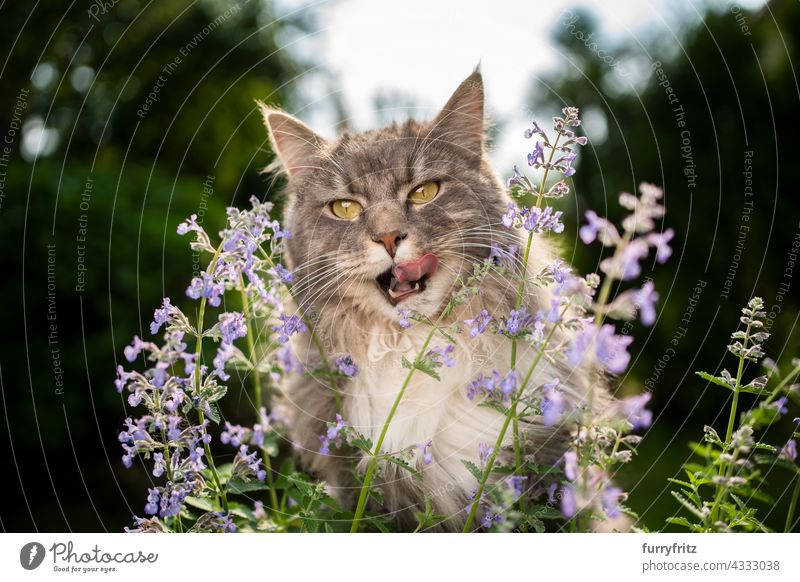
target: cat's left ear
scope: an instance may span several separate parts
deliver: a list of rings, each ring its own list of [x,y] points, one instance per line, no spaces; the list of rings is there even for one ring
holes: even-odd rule
[[[327,142],[301,121],[286,113],[258,101],[257,104],[261,111],[264,121],[269,133],[273,149],[290,178],[298,178],[319,167],[321,156],[327,146]]]
[[[456,145],[480,157],[482,153],[484,128],[484,90],[482,76],[479,71],[475,71],[461,83],[442,110],[431,124],[431,137]]]

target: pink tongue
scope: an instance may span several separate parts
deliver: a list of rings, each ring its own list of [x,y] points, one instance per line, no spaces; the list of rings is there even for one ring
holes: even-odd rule
[[[429,253],[416,260],[399,263],[394,266],[393,271],[395,277],[400,284],[409,281],[416,281],[420,279],[425,275],[432,276],[437,272],[439,264],[438,258],[433,253]]]

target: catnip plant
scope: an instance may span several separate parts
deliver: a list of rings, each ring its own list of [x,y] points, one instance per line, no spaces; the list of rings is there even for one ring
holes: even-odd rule
[[[770,334],[764,330],[764,304],[761,298],[754,296],[741,311],[740,323],[742,328],[733,333],[727,351],[736,358],[737,366],[734,374],[723,368],[719,376],[703,372],[696,373],[704,380],[731,393],[730,408],[724,438],[711,426],[704,426],[703,443],[691,443],[690,448],[698,460],[682,467],[686,479],[673,478],[669,481],[680,488],[670,492],[689,516],[671,516],[666,522],[697,532],[770,531],[758,518],[755,501],[775,505],[775,500],[764,490],[768,473],[774,469],[788,471],[791,476],[792,491],[784,528],[785,533],[793,530],[800,491],[800,468],[796,465],[799,417],[794,419],[792,435],[783,443],[776,446],[760,440],[773,434],[774,428],[788,412],[789,403],[800,404],[799,386],[795,383],[800,373],[800,359],[793,358],[789,372],[782,375],[777,363],[765,357],[763,346]],[[744,381],[748,364],[756,365],[761,362],[765,373]],[[748,410],[740,411],[740,396],[744,394],[754,395],[755,401]]]
[[[651,279],[635,285],[642,273],[641,263],[652,251],[660,264],[669,259],[672,229],[657,229],[664,212],[661,189],[642,183],[638,196],[623,192],[618,201],[628,213],[619,228],[590,210],[578,234],[585,244],[600,243],[606,253],[598,272],[579,277],[560,257],[538,272],[530,272],[531,249],[541,240],[563,233],[562,212],[554,206],[569,193],[578,148],[588,141],[575,133],[580,124],[578,108],[565,107],[548,135],[536,122],[524,134],[535,143],[527,158],[531,175],[515,170],[507,184],[512,200],[498,222],[518,244],[494,245],[487,259],[474,265],[469,276],[458,276],[452,295],[435,318],[401,308],[397,320],[404,329],[415,323],[426,326],[427,334],[417,355],[401,360],[407,371],[374,442],[350,425],[342,409],[338,382],[359,375],[359,365],[347,354],[331,360],[314,328],[314,317],[294,298],[294,275],[280,263],[283,242],[291,236],[271,215],[272,205],[253,198],[249,210],[228,209],[226,225],[215,242],[193,216],[178,226],[178,235],[192,235],[191,248],[209,258],[206,269],[192,280],[185,295],[198,303],[186,313],[166,297],[155,313],[149,332],[161,341],[135,339],[124,351],[125,359],[141,371],[118,366],[116,388],[141,415],[128,417],[119,436],[126,468],[140,461],[155,480],[131,531],[360,531],[366,528],[389,531],[398,527],[381,512],[380,476],[388,464],[398,467],[414,480],[426,478],[413,461],[431,464],[434,441],[415,443],[402,450],[384,451],[385,438],[415,374],[437,378],[452,365],[457,335],[474,340],[482,334],[496,334],[510,342],[510,358],[464,385],[465,396],[503,417],[497,441],[479,444],[478,463],[462,461],[475,481],[473,497],[464,509],[464,530],[545,531],[545,520],[557,520],[573,531],[591,531],[601,522],[634,515],[624,504],[626,495],[613,478],[618,466],[631,460],[641,437],[631,433],[650,426],[649,394],[611,400],[604,388],[629,367],[631,336],[618,333],[613,321],[639,318],[645,326],[655,323],[658,294]],[[286,442],[289,419],[273,394],[278,383],[289,374],[307,374],[323,380],[336,398],[339,412],[319,437],[319,454],[355,450],[365,461],[351,465],[360,488],[352,512],[330,496],[326,486],[295,470]],[[503,277],[517,290],[509,313],[481,312],[471,319],[457,320],[458,311],[476,296],[487,277]],[[539,459],[519,426],[524,423],[556,428],[564,439],[564,453],[558,459]],[[224,419],[220,404],[233,382],[250,384],[251,424],[241,426]],[[308,333],[321,365],[309,370],[294,357],[290,343],[294,335]],[[416,532],[433,528],[447,517],[434,514],[428,498],[419,500]],[[719,484],[714,520],[727,513],[735,494],[728,481]],[[561,375],[580,368],[586,393],[576,395]],[[529,311],[533,297],[546,297],[540,309]],[[741,347],[752,355],[752,335]],[[726,468],[719,467],[717,476],[729,479]]]

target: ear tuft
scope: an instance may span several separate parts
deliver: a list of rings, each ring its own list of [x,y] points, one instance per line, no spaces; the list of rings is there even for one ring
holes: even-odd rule
[[[272,146],[280,161],[290,178],[296,178],[318,167],[321,159],[321,154],[327,146],[327,142],[297,118],[265,104],[260,101],[256,101],[260,110],[269,133]]]
[[[455,144],[478,156],[482,154],[484,123],[484,90],[481,72],[477,69],[462,82],[452,95],[442,110],[432,123],[431,134],[438,139]]]

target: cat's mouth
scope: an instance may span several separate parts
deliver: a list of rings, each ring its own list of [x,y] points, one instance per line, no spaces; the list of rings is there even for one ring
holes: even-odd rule
[[[438,271],[439,261],[436,255],[429,253],[416,260],[397,263],[390,269],[379,275],[376,279],[376,283],[387,299],[393,306],[402,301],[425,291],[427,281]]]

